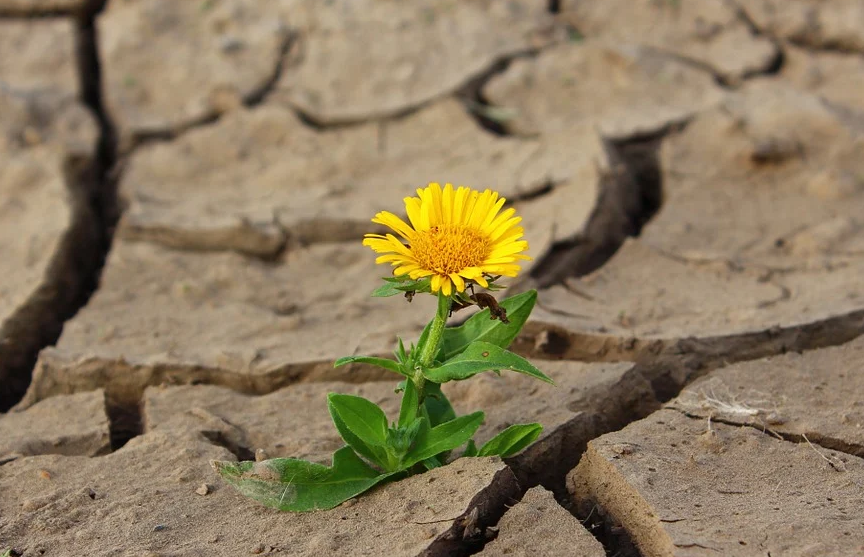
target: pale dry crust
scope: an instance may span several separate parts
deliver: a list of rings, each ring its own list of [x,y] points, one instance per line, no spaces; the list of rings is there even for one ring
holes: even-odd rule
[[[0,151],[0,194],[4,200],[0,208],[0,257],[6,270],[0,289],[0,322],[4,321],[25,303],[44,278],[53,254],[71,220],[71,211],[65,200],[65,185],[60,170],[60,157],[44,146],[26,147],[14,144],[20,141],[15,131],[6,129],[7,134],[0,141],[6,140]],[[8,97],[0,97],[0,105],[10,106]]]
[[[811,351],[801,354],[789,354],[721,368],[685,388],[681,395],[669,403],[669,407],[696,417],[706,418],[768,430],[797,439],[808,438],[811,442],[864,457],[864,379],[857,371],[864,360],[864,341],[859,339],[838,347]]]
[[[644,242],[676,256],[695,261],[727,260],[768,269],[819,268],[823,260],[855,255],[860,244],[855,233],[864,199],[864,160],[859,156],[864,142],[864,132],[850,119],[828,107],[818,96],[794,88],[780,80],[755,80],[727,99],[723,106],[699,116],[681,133],[669,137],[660,152],[667,198],[661,211],[644,232]]]
[[[851,336],[864,299],[858,280],[864,263],[861,258],[860,215],[864,209],[863,162],[860,155],[864,137],[854,123],[828,107],[816,96],[792,89],[787,83],[756,80],[728,97],[720,107],[700,114],[681,132],[667,136],[660,151],[665,203],[637,240],[628,241],[604,267],[591,274],[542,292],[528,332],[539,336],[551,325],[573,340],[563,352],[570,358],[578,351],[593,359],[654,357],[668,348],[672,355],[697,344],[714,353],[742,348],[729,339],[760,336],[779,327],[791,330],[821,322],[838,324],[840,341]]]
[[[365,0],[322,2],[315,0],[291,0],[262,4],[248,0],[230,0],[203,3],[150,0],[142,2],[112,2],[99,20],[108,103],[125,138],[177,132],[244,104],[258,102],[267,93],[286,106],[298,109],[315,121],[326,123],[374,119],[403,113],[439,97],[449,95],[503,57],[545,45],[552,40],[552,19],[541,5],[520,0],[506,3],[487,2],[425,1],[408,4]]]
[[[859,0],[833,0],[829,1],[811,0],[737,0],[737,4],[745,11],[748,17],[760,31],[773,36],[790,40],[806,46],[859,52],[864,51],[864,30],[860,24],[864,15],[864,4]]]
[[[461,496],[466,481],[475,495],[487,486],[491,488],[472,502],[480,507],[480,520],[518,495],[509,470],[478,468],[474,459],[456,461],[434,477],[425,474],[420,484],[399,482],[333,511],[311,515],[278,514],[258,507],[221,483],[205,466],[208,459],[234,459],[228,452],[203,441],[208,438],[247,459],[260,448],[267,457],[292,456],[324,462],[340,444],[326,410],[326,392],[341,392],[362,395],[381,405],[392,418],[397,414],[399,397],[393,392],[394,380],[362,384],[324,383],[294,385],[262,397],[249,396],[211,385],[149,387],[142,401],[144,433],[113,454],[93,459],[21,458],[0,468],[0,488],[12,498],[0,503],[0,512],[10,520],[0,536],[0,543],[17,548],[62,547],[69,551],[109,552],[119,546],[190,554],[252,551],[261,543],[303,555],[351,549],[377,555],[381,547],[366,540],[395,535],[398,529],[377,530],[378,525],[407,522],[407,540],[400,538],[387,542],[395,554],[407,553],[445,543],[446,531],[469,523],[452,521],[468,508],[450,510],[451,501]],[[630,377],[632,365],[600,365],[535,361],[558,385],[552,386],[512,373],[499,378],[489,373],[470,381],[445,386],[459,414],[488,408],[487,420],[477,437],[481,443],[513,422],[540,421],[547,429],[530,458],[544,463],[556,437],[588,439],[598,434],[588,424],[601,421],[617,406],[632,405],[649,396],[650,386]],[[72,398],[55,395],[24,412],[34,412],[41,406]],[[81,420],[78,411],[67,405],[65,419],[73,423]],[[202,483],[209,484],[208,495],[196,494]],[[612,393],[619,393],[630,402],[617,402]],[[115,371],[103,362],[105,373]],[[92,381],[105,383],[100,375]]]
[[[446,100],[399,120],[330,131],[316,131],[302,124],[292,112],[272,105],[233,112],[214,125],[192,130],[170,143],[141,146],[131,158],[120,183],[121,194],[128,206],[119,228],[119,236],[192,250],[229,250],[271,257],[285,247],[325,242],[356,241],[378,228],[368,221],[380,210],[403,214],[403,199],[431,181],[498,191],[504,197],[514,199],[555,183],[553,191],[516,207],[530,245],[529,255],[539,259],[552,242],[580,232],[595,205],[601,172],[609,165],[598,134],[591,126],[578,126],[542,139],[497,138],[481,130],[456,100]],[[572,144],[581,145],[574,153]]]
[[[346,376],[352,368],[332,369],[334,359],[351,354],[390,354],[396,345],[396,334],[415,339],[434,311],[435,300],[430,296],[418,296],[411,305],[400,298],[385,300],[370,298],[369,293],[380,284],[380,275],[366,247],[356,244],[323,244],[285,254],[278,262],[253,261],[233,253],[202,253],[180,252],[148,244],[116,240],[102,276],[101,286],[85,308],[66,324],[56,348],[43,351],[24,405],[54,394],[104,386],[112,400],[135,404],[145,386],[165,382],[215,382],[243,392],[265,392],[304,379]],[[370,378],[365,372],[356,376],[357,382]]]
[[[789,44],[783,45],[785,59],[780,75],[782,79],[787,80],[796,87],[814,94],[835,106],[852,110],[860,114],[864,113],[864,100],[859,93],[864,87],[864,60],[860,54],[828,51],[811,51]]]
[[[31,455],[52,454],[94,456],[107,453],[110,449],[109,430],[109,421],[105,411],[104,392],[99,390],[53,397],[36,404],[25,411],[0,415],[0,462]]]
[[[12,91],[24,93],[74,97],[78,91],[74,49],[75,41],[73,20],[60,18],[58,19],[18,19],[0,20],[0,50],[5,53],[0,62],[0,91]]]
[[[479,446],[512,424],[538,422],[545,428],[536,445],[518,457],[516,463],[530,473],[541,473],[544,467],[562,466],[567,455],[559,454],[558,440],[563,436],[584,442],[600,433],[601,424],[624,423],[628,412],[648,413],[654,404],[650,384],[632,375],[633,366],[629,364],[587,364],[575,362],[533,361],[539,368],[557,382],[554,386],[514,373],[503,373],[501,377],[488,372],[464,382],[447,383],[443,388],[459,416],[482,409],[487,417],[475,437]],[[343,444],[330,420],[327,408],[327,393],[334,392],[363,396],[380,406],[392,421],[397,418],[401,396],[394,391],[398,376],[392,375],[389,381],[371,382],[358,385],[342,382],[326,382],[292,385],[263,396],[244,395],[216,385],[158,386],[147,388],[142,403],[144,431],[159,431],[168,428],[180,428],[186,431],[212,431],[250,454],[260,449],[272,457],[293,457],[324,462]]]
[[[769,38],[752,33],[744,19],[739,17],[735,4],[721,0],[704,0],[700,2],[671,2],[647,0],[613,0],[601,2],[585,2],[573,1],[563,2],[562,16],[586,37],[616,42],[636,43],[657,49],[708,69],[728,83],[739,83],[744,77],[767,70],[777,58],[778,50]]]
[[[716,552],[725,555],[749,555],[765,553],[789,555],[858,555],[864,548],[864,524],[857,515],[864,478],[864,460],[804,443],[790,443],[749,427],[733,427],[720,424],[689,418],[673,410],[662,410],[622,430],[591,441],[580,465],[568,475],[568,489],[576,501],[590,509],[594,503],[607,520],[622,526],[645,556],[697,555]]]
[[[602,545],[585,528],[577,519],[558,504],[552,493],[541,487],[536,487],[527,491],[520,502],[507,511],[498,524],[499,534],[497,538],[485,546],[479,555],[484,556],[508,555],[514,557],[531,557],[539,555],[546,557],[568,557],[574,555],[589,557],[604,557],[606,553]]]
[[[604,41],[602,37],[578,43],[565,43],[546,49],[535,58],[514,61],[502,74],[493,77],[483,89],[484,97],[502,113],[502,123],[509,132],[523,135],[556,132],[578,124],[592,124],[606,137],[628,137],[653,133],[675,123],[681,123],[697,112],[718,104],[725,95],[711,74],[663,54],[635,44],[623,44]]]
[[[283,18],[255,1],[227,0],[200,2],[176,2],[172,0],[146,0],[137,2],[109,2],[97,21],[100,45],[106,104],[119,129],[123,146],[138,137],[153,134],[174,133],[233,109],[259,94],[273,78],[279,65],[288,36],[288,29]]]
[[[397,378],[394,374],[393,381],[370,382],[358,385],[340,382],[325,382],[293,385],[263,396],[245,395],[220,386],[208,385],[166,386],[148,387],[142,401],[144,432],[155,432],[175,429],[206,432],[210,437],[218,435],[227,443],[243,452],[247,458],[260,450],[270,458],[290,457],[328,464],[333,453],[344,445],[331,421],[327,406],[327,394],[333,392],[361,396],[379,405],[394,422],[398,414],[401,397],[395,391]]]
[[[435,309],[432,296],[417,296],[410,305],[401,298],[373,299],[368,295],[381,281],[367,249],[358,244],[322,244],[288,253],[277,263],[252,261],[233,253],[208,254],[179,252],[151,245],[119,240],[111,251],[101,287],[87,305],[66,326],[57,347],[43,350],[22,407],[57,394],[105,388],[112,404],[137,405],[145,387],[163,384],[212,383],[247,393],[267,393],[299,381],[393,379],[387,372],[357,365],[333,369],[333,360],[347,354],[389,354],[395,347],[397,333],[409,343],[415,340]],[[574,417],[566,407],[576,396],[515,373],[504,378],[484,377],[450,387],[454,403],[471,410],[500,404],[498,433],[506,420],[530,421],[542,415],[553,429]],[[593,367],[574,363],[546,362],[543,368],[579,385],[605,385],[621,381],[631,367],[627,365]],[[540,405],[533,410],[517,403],[519,393],[537,393]],[[625,394],[638,400],[646,386],[635,386]],[[338,281],[320,280],[339,267]]]
[[[341,0],[325,3],[307,0],[292,3],[291,10],[285,10],[286,19],[301,32],[297,61],[286,66],[273,94],[275,101],[297,108],[317,123],[328,124],[376,119],[400,114],[452,93],[505,58],[545,46],[556,38],[554,21],[541,3],[522,0],[499,2],[484,0],[465,2],[454,0],[420,0],[409,4],[371,0]]]
[[[86,109],[77,102],[72,51],[74,42],[71,23],[65,20],[0,21],[0,51],[16,52],[16,56],[4,56],[0,62],[0,147],[0,216],[0,255],[5,271],[0,290],[0,324],[27,300],[43,279],[59,242],[71,220],[71,209],[67,201],[67,185],[61,172],[62,160],[67,153],[91,154],[95,145],[96,125]]]
[[[0,545],[30,554],[69,554],[102,556],[122,554],[233,555],[279,550],[305,556],[339,553],[379,556],[382,546],[392,555],[414,555],[460,538],[467,524],[483,528],[500,508],[519,494],[511,472],[498,460],[489,458],[463,459],[435,471],[381,487],[334,510],[311,513],[281,513],[261,506],[222,483],[207,463],[209,459],[228,460],[235,458],[226,449],[206,442],[203,437],[176,429],[142,435],[111,455],[93,458],[50,455],[17,459],[0,467],[0,513],[3,517]],[[209,485],[204,496],[201,484]]]

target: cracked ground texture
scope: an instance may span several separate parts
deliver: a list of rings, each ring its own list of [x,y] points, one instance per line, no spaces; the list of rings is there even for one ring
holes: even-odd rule
[[[323,555],[864,555],[864,388],[862,384],[864,151],[864,2],[856,0],[492,1],[147,0],[0,0],[0,540],[11,555],[179,556],[260,554]],[[434,309],[430,298],[371,300],[381,273],[360,241],[377,210],[401,211],[401,198],[432,179],[495,188],[522,214],[532,257],[512,290],[540,287],[538,306],[514,347],[556,381],[556,387],[492,373],[445,387],[458,412],[487,409],[481,443],[514,422],[539,421],[545,429],[537,443],[509,459],[468,459],[382,488],[330,511],[307,515],[276,513],[243,498],[216,478],[207,461],[292,456],[324,462],[339,443],[326,412],[326,392],[363,394],[394,415],[398,402],[393,379],[360,364],[333,369],[333,359],[351,353],[388,354],[397,334],[415,338]]]

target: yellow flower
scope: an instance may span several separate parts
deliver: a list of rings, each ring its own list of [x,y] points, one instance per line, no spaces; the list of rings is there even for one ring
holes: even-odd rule
[[[402,240],[391,234],[366,234],[362,243],[380,254],[375,263],[390,263],[395,267],[393,274],[397,276],[408,275],[412,280],[431,276],[431,290],[449,296],[454,288],[463,293],[468,280],[485,287],[489,285],[484,275],[499,275],[515,277],[520,270],[517,260],[531,258],[521,253],[528,249],[528,242],[520,239],[525,231],[518,224],[522,218],[513,216],[515,211],[512,207],[501,212],[505,199],[489,189],[481,192],[465,187],[454,188],[449,182],[443,189],[438,183],[431,183],[425,188],[417,189],[418,197],[408,197],[404,200],[410,225],[397,216],[387,211],[379,212],[371,221],[389,227],[401,236]]]

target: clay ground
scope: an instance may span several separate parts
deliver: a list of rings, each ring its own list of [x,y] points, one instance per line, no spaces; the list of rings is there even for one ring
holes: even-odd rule
[[[0,0],[0,556],[449,555],[783,556],[864,555],[864,96],[864,0],[411,0]],[[495,188],[520,211],[534,258],[511,291],[539,288],[538,308],[513,347],[557,381],[556,388],[520,377],[487,375],[447,388],[458,411],[488,410],[480,442],[513,423],[538,420],[546,427],[538,443],[508,460],[468,459],[376,490],[328,512],[281,514],[247,500],[220,481],[207,461],[289,456],[325,461],[340,444],[326,412],[326,392],[359,393],[395,412],[394,379],[362,366],[334,369],[331,362],[344,354],[389,354],[397,334],[413,339],[433,312],[431,299],[370,299],[383,271],[360,241],[377,210],[401,212],[402,198],[430,180]]]

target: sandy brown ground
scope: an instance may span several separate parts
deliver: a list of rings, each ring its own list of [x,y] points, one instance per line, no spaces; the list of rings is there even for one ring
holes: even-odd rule
[[[864,3],[860,0],[609,0],[602,2],[506,0],[284,0],[269,2],[246,0],[0,0],[0,451],[0,551],[16,556],[411,555],[864,555],[864,343],[864,257]],[[365,366],[331,367],[339,355],[390,352],[398,335],[414,339],[434,309],[431,299],[370,299],[382,273],[360,241],[377,210],[401,211],[401,198],[429,180],[495,188],[522,214],[533,258],[512,289],[540,288],[538,307],[514,347],[557,381],[556,388],[511,375],[487,375],[445,388],[458,411],[487,410],[481,442],[514,423],[537,420],[546,428],[537,443],[511,459],[459,459],[450,466],[388,485],[330,511],[299,515],[274,512],[244,498],[220,481],[207,461],[292,456],[325,462],[340,443],[326,413],[326,392],[360,393],[396,415],[395,380]]]

